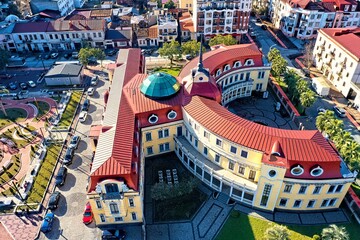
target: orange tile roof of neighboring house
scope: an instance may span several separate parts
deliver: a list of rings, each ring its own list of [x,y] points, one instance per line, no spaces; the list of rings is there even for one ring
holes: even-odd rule
[[[149,28],[149,30],[148,37],[151,38],[158,38],[158,26],[156,25],[152,26]]]
[[[310,0],[291,0],[290,3],[291,4],[295,4],[304,9],[308,4],[309,4]]]
[[[341,177],[340,170],[340,164],[341,160],[336,152],[326,140],[319,131],[287,130],[269,127],[258,124],[239,117],[229,111],[219,104],[212,100],[201,97],[195,96],[191,100],[184,108],[187,113],[207,129],[217,135],[225,138],[233,142],[246,147],[263,152],[268,155],[270,155],[275,142],[278,141],[281,146],[284,156],[287,160],[289,166],[296,164],[300,164],[305,165],[310,168],[309,164],[320,163],[324,163],[324,174],[320,178]],[[310,174],[303,174],[302,178],[311,178]]]
[[[91,10],[90,17],[111,17],[112,13],[112,9],[93,9],[95,10]]]
[[[255,66],[263,66],[262,58],[262,54],[254,43],[252,44],[244,44],[229,46],[221,46],[214,50],[207,52],[203,54],[203,64],[205,68],[208,68],[211,74],[217,68],[221,66],[222,69],[223,65],[223,60],[241,60],[243,65],[245,59],[251,58],[254,60]],[[191,70],[197,66],[199,60],[199,56],[185,65],[179,75],[180,78],[183,78],[189,75]]]
[[[180,21],[181,32],[182,31],[187,31],[194,32],[194,25],[192,20],[191,18],[186,20]]]
[[[319,32],[324,34],[339,46],[341,47],[356,58],[358,62],[359,60],[360,62],[360,29],[359,27],[357,28],[350,29],[346,28],[324,28],[319,30]]]
[[[90,130],[88,136],[89,137],[98,137],[102,131],[103,126],[101,125],[91,125]]]

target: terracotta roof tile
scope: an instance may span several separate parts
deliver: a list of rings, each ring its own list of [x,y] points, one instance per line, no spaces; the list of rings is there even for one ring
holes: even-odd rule
[[[158,38],[158,27],[157,25],[153,25],[155,26],[150,26],[152,27],[148,28],[148,37],[151,38]]]
[[[93,30],[104,30],[105,26],[105,21],[103,20],[57,20],[50,22],[50,23],[47,30],[48,32],[65,31],[74,31]]]

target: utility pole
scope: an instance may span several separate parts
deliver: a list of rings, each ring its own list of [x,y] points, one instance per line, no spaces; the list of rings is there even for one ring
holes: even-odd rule
[[[7,116],[7,114],[2,101],[2,98],[0,98],[0,105],[1,109],[3,112],[5,116],[6,118]]]

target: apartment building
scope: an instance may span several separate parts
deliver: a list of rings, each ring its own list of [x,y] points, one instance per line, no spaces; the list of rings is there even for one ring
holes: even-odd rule
[[[157,16],[158,40],[160,46],[165,42],[171,42],[171,41],[176,39],[178,35],[178,23],[177,21],[172,14],[168,13],[165,13],[165,14]]]
[[[32,10],[32,13],[35,14],[45,10],[50,10],[57,11],[59,12],[61,16],[65,16],[72,12],[75,8],[75,2],[84,2],[84,0],[37,0],[34,0],[30,1],[30,6]]]
[[[352,0],[331,0],[315,1],[307,0],[303,1],[295,0],[286,1],[282,0],[272,0],[269,6],[269,15],[271,20],[275,27],[281,29],[284,34],[291,37],[295,37],[301,39],[311,39],[316,37],[319,29],[324,28],[338,28],[358,26],[360,25],[360,3]]]
[[[360,32],[360,28],[344,29],[346,28],[328,28],[319,30],[315,45],[313,54],[316,66],[323,74],[324,77],[329,81],[347,98],[353,100],[355,107],[360,107]]]
[[[186,9],[192,12],[193,12],[193,8],[194,0],[179,0],[179,8],[184,9]]]
[[[193,20],[196,33],[204,33],[205,39],[208,40],[212,37],[218,34],[229,34],[233,36],[238,39],[240,39],[241,34],[245,34],[247,32],[251,9],[252,1],[250,0],[240,0],[224,1],[194,0],[193,9]]]

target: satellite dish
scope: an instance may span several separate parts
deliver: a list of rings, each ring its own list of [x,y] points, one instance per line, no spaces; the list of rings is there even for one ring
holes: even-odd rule
[[[96,193],[101,194],[102,193],[101,186],[100,185],[96,185],[95,191]]]

